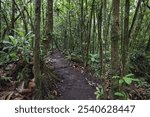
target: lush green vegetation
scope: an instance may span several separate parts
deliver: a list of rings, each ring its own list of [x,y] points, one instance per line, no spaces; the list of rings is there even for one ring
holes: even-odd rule
[[[98,79],[98,85],[95,92],[97,99],[150,99],[147,87],[150,87],[150,11],[150,0],[73,0],[34,0],[9,0],[0,0],[0,68],[2,72],[0,72],[0,87],[3,87],[4,82],[16,81],[20,83],[20,79],[28,83],[30,79],[35,79],[36,88],[35,93],[40,95],[35,95],[35,98],[41,99],[53,98],[53,96],[47,95],[45,97],[45,90],[49,87],[49,91],[52,95],[52,89],[55,89],[54,85],[58,78],[53,73],[45,64],[46,58],[49,52],[56,48],[63,52],[68,60],[73,61],[84,67],[89,73],[90,71],[94,79]],[[11,67],[6,69],[10,63],[17,67],[11,71]],[[29,77],[24,75],[29,74]],[[44,77],[47,80],[43,80]]]

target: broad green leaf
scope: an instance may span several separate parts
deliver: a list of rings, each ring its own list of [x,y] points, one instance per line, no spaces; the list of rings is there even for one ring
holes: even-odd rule
[[[133,79],[131,78],[123,77],[123,78],[126,84],[127,83],[129,86],[131,84]]]
[[[116,96],[123,97],[125,96],[124,93],[118,92],[117,91],[114,95]]]
[[[124,77],[130,77],[130,78],[134,76],[134,74],[129,74]]]

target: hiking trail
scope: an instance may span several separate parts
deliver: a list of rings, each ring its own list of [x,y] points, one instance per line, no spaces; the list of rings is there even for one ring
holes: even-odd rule
[[[94,95],[95,89],[95,88],[89,85],[86,79],[85,80],[86,75],[85,74],[80,72],[80,71],[73,67],[68,63],[71,63],[67,60],[65,58],[61,52],[57,50],[54,50],[51,55],[50,57],[52,61],[52,66],[56,75],[60,78],[62,82],[58,83],[58,88],[60,92],[60,96],[56,99],[61,100],[95,100],[96,98],[95,93]]]

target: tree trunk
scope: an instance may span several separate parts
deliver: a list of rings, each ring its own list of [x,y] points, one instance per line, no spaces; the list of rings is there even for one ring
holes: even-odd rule
[[[139,9],[140,8],[141,0],[138,0],[137,6],[135,12],[132,22],[131,26],[129,30],[129,38],[130,38],[132,30],[136,20]]]
[[[40,18],[41,12],[41,0],[36,0],[35,3],[35,18],[34,31],[35,35],[34,44],[33,54],[34,54],[33,58],[34,62],[33,60],[34,64],[33,62],[34,66],[33,71],[34,72],[34,76],[36,84],[36,88],[39,89],[40,89],[41,85],[40,76],[41,76],[40,63],[40,26],[41,16]]]
[[[53,34],[53,0],[47,0],[47,5],[48,3],[47,8],[47,21],[46,32],[46,36],[45,49],[47,51],[45,51],[47,55],[47,52],[50,47],[50,42],[52,45],[52,39],[53,41],[52,37],[53,38],[52,34],[53,36],[52,32]]]
[[[83,13],[84,15],[84,11],[83,7],[84,9],[84,4],[83,0],[81,0],[81,12],[80,10],[81,14],[80,19],[81,17],[80,22],[80,43],[82,55],[85,55],[84,54],[83,44],[83,40],[84,30],[83,31],[84,25],[84,20]],[[84,60],[84,56],[83,56],[83,60]]]
[[[123,37],[122,52],[122,75],[125,75],[126,74],[128,70],[127,69],[127,63],[128,53],[129,39],[129,35],[128,37],[129,33],[129,18],[130,4],[130,0],[126,0],[125,3],[125,11],[124,26],[124,33]]]
[[[120,8],[121,12],[120,17],[120,31],[122,32],[120,32],[121,46],[121,53],[123,53],[123,45],[124,31],[124,8],[125,4],[124,6],[125,1],[122,0],[120,3]]]
[[[150,52],[150,35],[149,38],[146,49],[146,52]]]
[[[46,33],[45,29],[47,26],[46,27],[47,23],[46,25],[48,17],[46,20],[45,17],[47,15],[49,14],[46,14],[45,16],[45,4],[45,0],[41,0],[41,4],[42,2],[41,7],[41,18],[42,16],[41,21],[41,25],[43,26],[42,29],[42,33],[45,34],[45,37],[47,32]],[[47,10],[48,10],[48,8],[46,9]],[[47,12],[47,13],[48,13],[49,12]]]
[[[119,61],[119,43],[120,37],[119,33],[120,35],[119,30],[119,10],[120,0],[113,0],[112,3],[112,21],[111,36],[111,68],[112,76],[116,76],[119,75],[119,64],[120,66]],[[112,88],[110,92],[111,99],[114,99],[114,94],[113,92],[116,88],[116,84],[115,86],[114,82],[112,78]]]
[[[101,0],[100,3],[100,5],[98,6],[100,6],[97,12],[97,16],[98,26],[98,35],[99,49],[99,55],[100,61],[99,59],[100,63],[100,67],[99,65],[100,73],[99,72],[100,76],[102,75],[103,67],[103,46],[102,31],[102,24],[103,20],[102,22],[103,18],[102,20],[103,7],[103,3],[102,5],[103,1]],[[104,92],[104,99],[106,99],[106,94],[107,96],[106,92],[105,81],[104,80],[106,79],[103,79],[103,83],[102,84]]]
[[[10,35],[13,36],[14,36],[15,23],[15,0],[12,0],[12,8],[11,21],[11,30]]]
[[[117,0],[113,0],[112,5],[112,21],[111,36],[111,63],[112,71],[112,75],[118,75],[119,65],[119,42],[120,38],[119,31],[119,2],[121,1]]]
[[[106,54],[107,48],[107,15],[106,17],[107,13],[107,0],[103,0],[103,28],[104,26],[103,31],[103,37],[104,45],[103,50],[104,48],[105,52],[102,52],[103,56],[104,56],[103,59],[102,70],[101,68],[102,74],[105,72],[105,60],[104,59]]]
[[[97,16],[98,20],[97,18],[98,24],[98,38],[99,44],[99,48],[100,52],[99,50],[100,62],[100,75],[102,75],[102,71],[103,61],[103,48],[102,41],[103,43],[102,36],[102,10],[103,6],[102,2],[103,4],[102,0],[101,0],[100,4],[101,4],[99,9],[98,10]]]
[[[89,20],[88,27],[87,40],[86,52],[85,57],[85,61],[84,66],[87,66],[88,62],[89,51],[90,47],[91,39],[91,33],[92,25],[92,21],[94,10],[95,0],[92,1],[92,2],[90,14],[90,19]]]
[[[1,9],[2,11],[1,4],[1,0],[0,1],[0,42],[2,38],[1,39],[2,35],[1,37],[2,33],[2,16],[1,12],[2,14]]]
[[[71,0],[68,0],[69,5],[68,14],[68,21],[69,25],[68,23],[69,27],[69,48],[72,52],[74,48],[74,42],[72,34],[72,28],[71,15]]]

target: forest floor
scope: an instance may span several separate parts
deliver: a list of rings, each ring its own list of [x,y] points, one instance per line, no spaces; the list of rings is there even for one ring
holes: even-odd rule
[[[101,78],[94,78],[92,72],[91,68],[85,68],[79,63],[75,61],[74,62],[68,58],[58,50],[55,49],[51,51],[51,52],[46,59],[43,60],[41,66],[41,73],[42,73],[41,77],[43,84],[42,90],[40,91],[45,91],[41,94],[45,95],[46,93],[47,95],[46,99],[68,100],[95,100],[97,96],[93,93],[96,91],[96,87],[103,82],[99,79]],[[32,67],[33,69],[33,62],[28,62],[20,60],[17,61],[0,64],[0,100],[27,100],[34,99],[33,96],[35,89],[35,82]],[[122,87],[122,91],[124,91],[127,95],[127,99],[137,100],[138,99],[142,100],[145,99],[150,99],[150,84],[143,79],[139,79],[139,81],[138,82],[134,82],[129,85],[123,85]],[[46,98],[42,98],[40,99],[44,99]],[[109,83],[104,83],[107,84]]]
[[[68,60],[61,52],[57,50],[53,50],[48,57],[44,61],[47,67],[45,68],[49,67],[50,69],[41,72],[43,73],[41,74],[47,74],[47,72],[51,72],[48,70],[52,70],[53,74],[55,74],[51,77],[47,76],[44,78],[48,78],[44,84],[44,88],[45,87],[49,88],[51,97],[51,99],[66,100],[92,100],[96,99],[96,97],[94,93],[96,90],[96,83],[94,83],[93,79],[91,74],[88,74],[91,72],[86,72],[86,71],[82,66],[78,64]],[[28,63],[24,61],[20,60],[16,61],[0,65],[0,100],[28,100],[33,99],[34,90],[35,86],[34,76],[32,71],[33,63]],[[54,78],[52,77],[55,76],[56,79],[52,79]],[[41,63],[42,71],[44,67],[43,68]],[[47,64],[45,61],[47,61],[48,60]],[[44,89],[47,93],[46,89]]]
[[[55,50],[51,53],[53,54],[49,57],[52,59],[52,65],[55,72],[61,80],[60,84],[59,82],[58,84],[58,88],[60,95],[57,99],[62,100],[89,100],[96,99],[94,94],[95,90],[95,88],[90,85],[88,80],[87,79],[88,76],[81,69],[77,69],[67,60],[65,58],[61,52],[57,50]]]

